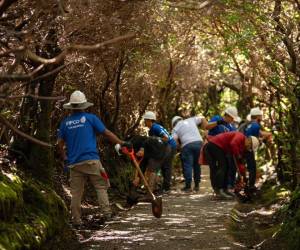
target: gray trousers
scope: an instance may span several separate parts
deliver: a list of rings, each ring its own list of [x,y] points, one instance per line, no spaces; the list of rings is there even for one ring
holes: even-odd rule
[[[109,214],[111,213],[107,191],[109,185],[109,181],[104,179],[101,175],[101,173],[105,173],[105,170],[102,166],[100,160],[89,160],[69,166],[70,168],[70,175],[71,197],[72,195],[71,202],[71,207],[72,221],[77,224],[81,222],[81,203],[82,197],[84,190],[84,186],[87,179],[89,179],[91,183],[94,187],[96,191],[97,195],[98,202],[100,207],[100,211],[105,214]]]

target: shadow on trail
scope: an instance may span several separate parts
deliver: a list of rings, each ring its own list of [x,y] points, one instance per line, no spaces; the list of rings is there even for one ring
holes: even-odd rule
[[[77,231],[81,245],[81,249],[183,249],[245,249],[245,247],[234,241],[226,232],[226,221],[232,208],[235,204],[235,200],[227,201],[218,201],[213,198],[208,179],[208,171],[207,167],[203,167],[202,184],[200,192],[187,194],[179,191],[179,186],[177,191],[172,191],[170,195],[163,197],[163,215],[159,220],[152,215],[150,203],[140,203],[128,212],[124,212],[115,217],[113,221],[106,223],[103,229],[94,231],[88,230]]]

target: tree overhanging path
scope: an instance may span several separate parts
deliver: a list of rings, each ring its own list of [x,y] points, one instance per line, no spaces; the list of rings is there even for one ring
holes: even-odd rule
[[[217,201],[212,198],[212,192],[210,186],[208,166],[202,166],[202,177],[201,190],[199,193],[185,194],[178,192],[163,198],[163,202],[164,210],[162,218],[158,219],[152,216],[151,209],[151,204],[142,203],[137,206],[128,212],[121,215],[111,222],[102,230],[86,232],[80,235],[80,239],[83,249],[150,249],[152,250],[159,249],[246,249],[239,243],[234,241],[227,231],[228,216],[236,201]]]

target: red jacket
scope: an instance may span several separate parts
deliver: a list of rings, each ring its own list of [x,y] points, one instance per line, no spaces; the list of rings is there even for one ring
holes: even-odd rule
[[[218,146],[226,152],[226,153],[231,154],[237,157],[238,156],[242,156],[246,150],[245,145],[246,136],[244,134],[240,132],[235,131],[233,132],[228,132],[219,134],[215,136],[208,138],[209,142],[213,143]]]

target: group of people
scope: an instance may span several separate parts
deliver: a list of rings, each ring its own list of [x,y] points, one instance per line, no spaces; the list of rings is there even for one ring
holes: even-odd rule
[[[161,173],[163,179],[161,192],[167,193],[171,190],[172,170],[172,163],[176,152],[180,150],[183,173],[185,184],[182,191],[187,192],[192,191],[192,185],[195,191],[199,191],[201,179],[201,170],[199,159],[206,160],[210,168],[211,185],[216,195],[222,198],[228,198],[234,195],[231,191],[235,184],[237,174],[244,159],[246,160],[249,173],[249,184],[252,190],[255,190],[256,171],[255,152],[259,145],[259,138],[271,139],[271,133],[263,131],[261,127],[262,113],[259,108],[253,108],[250,112],[250,120],[241,124],[239,132],[237,125],[240,121],[236,107],[228,107],[224,112],[223,116],[216,115],[208,121],[203,117],[196,116],[185,119],[180,116],[173,117],[171,121],[172,129],[170,133],[161,125],[157,121],[155,113],[148,110],[143,116],[145,126],[149,129],[148,136],[134,136],[129,143],[121,139],[105,127],[104,123],[96,116],[84,110],[93,105],[86,98],[83,92],[77,90],[72,93],[69,102],[62,107],[73,112],[60,123],[58,135],[58,147],[61,158],[70,170],[71,204],[72,221],[74,225],[81,225],[81,201],[84,189],[84,183],[88,176],[96,191],[100,208],[106,219],[112,217],[107,192],[109,181],[105,170],[101,164],[97,147],[96,134],[101,134],[108,138],[119,153],[120,145],[132,145],[136,156],[152,190],[156,191],[157,177]],[[132,183],[136,188],[141,182],[137,173]],[[200,133],[199,128],[206,132],[204,139]]]

